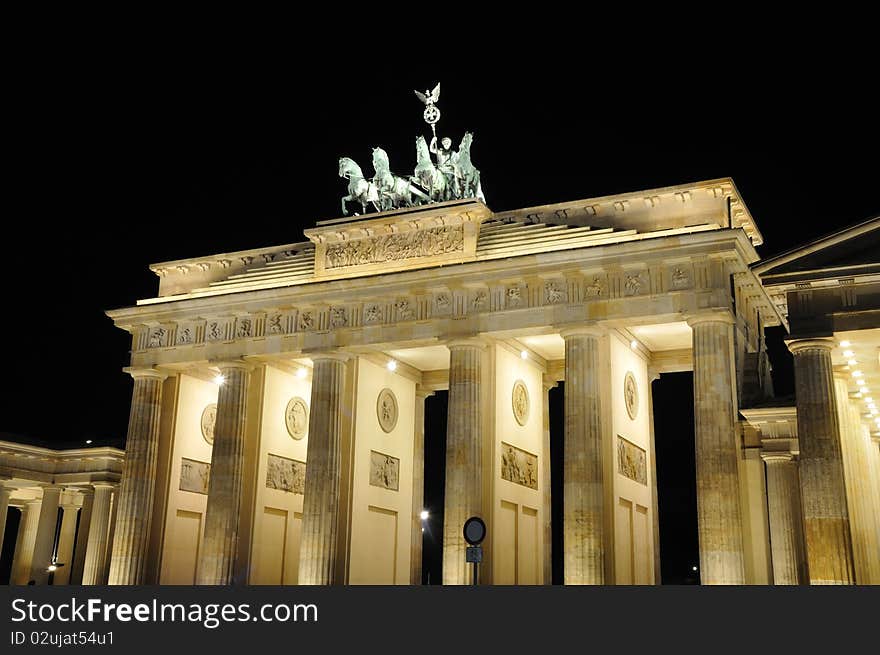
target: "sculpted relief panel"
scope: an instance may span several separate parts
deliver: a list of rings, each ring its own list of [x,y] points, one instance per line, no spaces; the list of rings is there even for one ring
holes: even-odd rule
[[[327,247],[325,258],[325,269],[330,269],[442,255],[462,251],[464,247],[464,226],[447,226],[386,235],[332,244]]]
[[[629,441],[618,435],[617,451],[618,459],[618,472],[625,477],[630,479],[643,485],[647,485],[647,480],[646,451]]]
[[[266,488],[303,495],[304,491],[306,463],[276,455],[268,454]]]
[[[384,432],[389,433],[393,430],[396,425],[398,417],[398,406],[396,397],[391,389],[385,388],[379,394],[377,401],[377,416],[380,426]]]
[[[186,458],[181,458],[181,465],[179,487],[180,490],[196,493],[207,494],[208,490],[211,464]]]
[[[524,426],[528,420],[529,414],[529,396],[527,388],[522,380],[517,380],[514,384],[512,392],[512,408],[515,419],[520,426]]]
[[[370,485],[395,491],[399,490],[399,468],[400,460],[392,456],[381,453],[375,451],[371,451],[370,474]]]
[[[308,428],[309,411],[306,401],[299,397],[293,397],[288,403],[285,410],[285,423],[288,433],[293,439],[300,440],[306,435]]]
[[[634,376],[631,372],[627,372],[625,376],[623,393],[624,395],[625,406],[630,419],[634,421],[638,414],[638,387]]]
[[[211,403],[205,407],[201,415],[201,432],[204,439],[209,445],[213,445],[217,411],[217,403]]]
[[[501,471],[502,479],[536,490],[538,489],[538,475],[537,456],[506,443],[502,442],[501,446],[502,454],[502,462]]]

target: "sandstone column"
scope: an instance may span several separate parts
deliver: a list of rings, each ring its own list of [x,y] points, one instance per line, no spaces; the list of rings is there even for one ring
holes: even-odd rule
[[[47,568],[52,562],[57,526],[59,501],[62,488],[57,486],[48,486],[43,489],[42,503],[32,559],[30,577],[39,585],[47,584],[49,575]]]
[[[462,532],[465,521],[472,516],[483,516],[482,471],[482,362],[485,343],[475,340],[463,340],[449,343],[450,357],[448,406],[447,418],[443,556],[443,585],[463,585],[472,583],[472,567],[466,561],[466,544]]]
[[[248,365],[243,362],[225,362],[218,365],[221,374],[225,379],[219,390],[214,442],[212,452],[204,535],[201,550],[197,584],[204,585],[227,585],[232,583],[234,565],[238,544],[239,518],[242,493],[244,447],[247,405]]]
[[[125,458],[119,493],[118,526],[113,544],[109,583],[115,585],[134,585],[143,584],[154,497],[163,381],[167,375],[152,369],[128,369],[134,380]]]
[[[55,571],[52,585],[69,585],[73,564],[72,558],[73,554],[79,505],[65,501],[62,505],[62,522],[58,541],[56,559],[59,564],[64,564]]]
[[[78,585],[82,582],[88,539],[94,493],[91,487],[85,487],[79,490],[83,497],[79,516],[72,568],[70,573],[69,584]]]
[[[564,330],[562,334],[565,341],[565,391],[564,398],[565,414],[564,475],[564,580],[567,585],[587,584],[600,585],[605,583],[605,537],[604,488],[602,450],[602,423],[600,342],[602,333],[594,328]]]
[[[415,393],[415,415],[413,461],[412,525],[411,536],[411,562],[410,585],[422,585],[422,563],[423,523],[421,517],[421,512],[424,508],[424,417],[425,399],[434,393],[417,387]]]
[[[810,584],[854,584],[853,559],[840,440],[840,428],[835,405],[831,353],[834,343],[830,338],[790,341],[789,348],[794,356],[798,434],[800,450],[799,471]]]
[[[543,397],[542,428],[543,432],[542,445],[542,476],[543,480],[542,499],[543,529],[543,585],[552,585],[552,509],[551,486],[551,467],[549,393],[551,389],[557,386],[557,382],[545,376],[543,380]]]
[[[107,584],[107,580],[109,580],[109,575],[111,559],[111,552],[115,531],[116,518],[118,506],[118,498],[116,485],[114,485],[110,500],[111,510],[109,524],[106,541],[107,546],[106,551],[103,575],[103,584]]]
[[[761,456],[766,464],[768,503],[774,585],[793,585],[806,584],[808,580],[804,548],[803,529],[797,466],[790,452],[764,452]]]
[[[854,583],[859,584],[869,584],[871,561],[880,557],[873,549],[869,549],[868,542],[870,537],[867,523],[872,520],[867,514],[868,508],[865,502],[864,489],[864,481],[868,471],[863,471],[861,467],[858,428],[851,423],[847,382],[848,374],[843,371],[834,371],[833,376],[834,391],[840,434],[841,456],[843,466],[850,534],[853,553],[853,563]]]
[[[109,484],[94,484],[94,498],[91,514],[82,580],[82,585],[102,585],[106,583],[104,576],[106,556],[108,551],[107,544],[110,510],[110,502],[113,486]]]
[[[654,371],[649,370],[647,390],[648,396],[648,411],[650,430],[650,466],[652,510],[653,522],[652,528],[654,572],[654,584],[660,586],[662,582],[660,552],[659,513],[659,508],[657,480],[657,469],[655,439],[653,392],[653,381],[660,379],[660,374]]]
[[[12,493],[12,489],[4,486],[0,482],[0,547],[2,547],[5,534],[5,529],[8,512],[9,501]]]
[[[737,460],[738,452],[736,433],[737,409],[734,364],[733,317],[724,313],[712,313],[691,318],[688,322],[693,331],[693,348],[696,464],[697,484],[698,526],[702,585],[745,584],[745,575],[741,510]]]
[[[299,585],[328,585],[340,582],[335,579],[340,486],[343,413],[351,411],[345,400],[346,360],[344,356],[321,354],[312,357],[314,364],[312,381],[309,423],[309,432],[298,581]]]
[[[41,511],[41,500],[26,501],[21,510],[22,514],[20,521],[12,569],[11,580],[13,584],[26,585],[30,579],[34,550]]]
[[[865,438],[858,408],[849,400],[845,376],[835,373],[834,378],[841,430],[841,444],[851,531],[854,555],[854,566],[856,583],[869,585],[880,584],[880,522],[873,508],[872,487],[876,481],[873,477],[869,461],[869,439]]]

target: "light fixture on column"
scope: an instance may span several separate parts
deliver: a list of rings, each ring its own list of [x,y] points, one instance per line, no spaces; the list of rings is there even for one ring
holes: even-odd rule
[[[864,376],[863,375],[862,371],[858,370],[852,372],[852,376],[856,378],[860,378]]]
[[[845,348],[849,347],[851,345],[850,341],[846,340],[840,342],[840,347]]]
[[[849,366],[853,366],[857,365],[857,360],[853,359],[849,359],[847,363],[848,363]]]
[[[219,386],[220,386],[224,384],[226,379],[225,378],[222,374],[219,374],[213,378],[214,385],[215,384]]]
[[[389,371],[394,372],[397,368],[397,363],[394,359],[390,359],[392,360],[389,360],[386,366]]]
[[[632,340],[630,343],[630,346],[632,350],[637,350],[638,346],[638,342],[636,340]]]
[[[428,510],[423,509],[420,513],[420,517],[423,522],[429,518],[429,514]]]
[[[522,350],[520,353],[520,355],[521,359],[526,360],[528,359],[528,353],[526,350]]]
[[[296,372],[296,374],[297,378],[301,379],[305,379],[307,377],[308,373],[305,367],[300,367]]]

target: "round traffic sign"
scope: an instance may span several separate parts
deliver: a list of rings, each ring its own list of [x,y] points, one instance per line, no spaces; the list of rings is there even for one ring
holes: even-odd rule
[[[481,518],[475,516],[468,519],[467,520],[464,525],[463,532],[464,537],[468,544],[473,545],[478,545],[483,541],[486,535],[486,526],[484,522]]]

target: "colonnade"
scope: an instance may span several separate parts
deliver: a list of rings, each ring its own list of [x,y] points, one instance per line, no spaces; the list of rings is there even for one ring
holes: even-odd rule
[[[853,432],[848,422],[842,431],[835,400],[829,340],[793,341],[801,458],[765,453],[774,575],[777,584],[854,583],[853,544],[845,478],[846,449],[841,449],[841,435]],[[701,577],[704,584],[745,584],[742,514],[737,475],[737,400],[732,316],[722,311],[692,316],[696,463]],[[602,462],[603,402],[600,345],[604,330],[591,326],[561,330],[565,345],[564,567],[566,584],[605,584],[607,536],[606,489]],[[337,584],[338,531],[343,416],[351,410],[346,392],[346,355],[313,355],[314,364],[299,571],[299,584]],[[443,583],[466,584],[469,580],[461,526],[467,517],[484,513],[483,450],[482,342],[475,339],[450,342]],[[249,367],[240,361],[217,364],[226,380],[219,395],[203,548],[200,553],[199,584],[231,584],[237,550]],[[109,578],[111,584],[143,584],[153,501],[163,373],[151,370],[132,370],[135,381],[125,466],[119,496],[119,513]],[[33,551],[33,562],[18,561],[19,570],[35,570],[45,565],[48,522],[38,504],[26,509],[21,532],[22,551]],[[106,494],[99,486],[92,503],[92,531],[83,568],[83,582],[98,580],[103,560],[88,553],[101,551],[108,516]],[[413,517],[411,582],[420,580],[420,523],[423,435],[417,435]],[[849,468],[865,468],[872,464],[853,450]],[[44,502],[54,513],[59,492],[48,487]],[[876,542],[864,536],[856,545],[864,551]],[[549,542],[549,509],[546,523],[544,540]]]
[[[10,584],[60,585],[71,584],[98,585],[107,584],[109,569],[109,554],[113,536],[116,485],[109,482],[97,482],[92,484],[67,487],[49,484],[44,486],[31,498],[13,501],[12,496],[16,489],[9,486],[0,486],[0,544],[3,540],[9,508],[14,507],[20,511],[20,515],[10,576]]]

